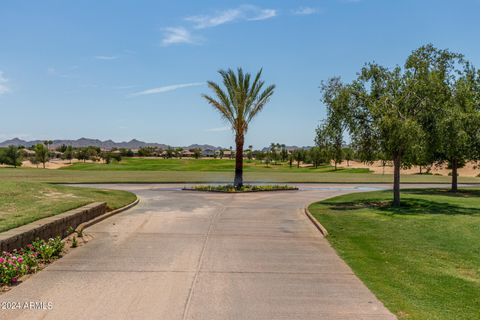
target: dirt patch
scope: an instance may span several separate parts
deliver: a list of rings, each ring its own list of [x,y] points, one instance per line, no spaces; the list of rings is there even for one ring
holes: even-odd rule
[[[378,174],[393,174],[393,166],[389,161],[384,167],[381,161],[376,161],[371,164],[366,164],[361,162],[353,161],[349,161],[349,166],[347,166],[347,162],[343,161],[340,165],[345,168],[366,168],[370,169],[373,173]],[[464,167],[458,169],[458,175],[466,177],[475,177],[480,174],[480,166],[475,162],[468,162]],[[451,173],[451,169],[448,169],[446,164],[444,165],[434,166],[430,169],[430,173],[434,175],[438,175],[447,176]],[[400,174],[405,174],[409,175],[414,174],[420,174],[420,167],[414,166],[408,169],[402,169]],[[427,172],[426,168],[422,167],[422,174]]]

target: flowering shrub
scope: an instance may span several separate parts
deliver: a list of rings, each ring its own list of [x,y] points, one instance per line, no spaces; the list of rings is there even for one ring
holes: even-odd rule
[[[48,262],[54,257],[60,254],[62,250],[64,245],[59,236],[55,238],[51,238],[47,242],[43,240],[39,240],[32,242],[32,247],[34,251],[38,253],[43,262]]]
[[[46,263],[50,261],[51,259],[60,255],[63,249],[64,243],[62,242],[60,236],[47,241],[41,240],[34,241],[33,243],[28,245],[24,248],[10,252],[3,252],[0,256],[0,284],[5,285],[13,284],[17,282],[18,278],[29,273],[33,273],[37,271],[40,262]]]
[[[195,186],[191,189],[186,188],[186,190],[206,191],[227,192],[235,193],[238,192],[247,192],[268,191],[292,190],[298,190],[298,188],[293,186],[285,185],[243,185],[241,189],[237,189],[232,185],[199,185]]]
[[[0,279],[2,283],[15,283],[20,276],[25,275],[28,271],[28,267],[24,259],[21,255],[18,255],[11,253],[4,252],[2,257],[0,257],[0,262],[1,268],[0,275]]]

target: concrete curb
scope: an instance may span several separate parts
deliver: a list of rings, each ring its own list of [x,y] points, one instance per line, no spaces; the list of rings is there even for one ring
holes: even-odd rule
[[[135,206],[139,203],[140,200],[137,196],[137,199],[133,202],[125,206],[112,211],[106,213],[102,215],[78,225],[76,229],[75,230],[76,233],[82,233],[84,229],[104,220],[114,215],[122,212],[131,208]]]
[[[310,212],[308,208],[308,206],[307,205],[304,209],[304,211],[307,217],[312,223],[320,232],[324,237],[326,237],[328,236],[328,232],[326,228],[321,224],[313,216]]]

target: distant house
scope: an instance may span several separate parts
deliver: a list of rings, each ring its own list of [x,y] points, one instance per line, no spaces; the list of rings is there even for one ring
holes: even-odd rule
[[[205,157],[213,157],[217,154],[216,150],[210,149],[204,149],[202,152],[202,156]]]
[[[58,151],[50,151],[50,153],[54,159],[55,158],[60,159],[62,157],[63,153]]]
[[[23,152],[25,156],[31,156],[35,155],[35,151],[27,149],[22,149],[21,151]]]
[[[182,157],[192,157],[194,156],[194,152],[193,152],[189,150],[183,150],[181,153]]]

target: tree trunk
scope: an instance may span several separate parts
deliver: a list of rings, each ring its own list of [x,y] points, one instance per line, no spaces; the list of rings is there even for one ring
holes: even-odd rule
[[[43,167],[45,170],[45,162],[43,162]]]
[[[335,159],[334,164],[335,172],[337,169],[337,162]]]
[[[235,139],[236,145],[235,166],[235,171],[234,186],[236,189],[240,189],[243,185],[243,156],[244,138],[243,134],[237,134],[236,138]]]
[[[394,174],[393,195],[393,206],[397,207],[400,206],[400,172],[401,158],[399,155],[395,155],[393,160],[394,164]]]
[[[452,168],[452,173],[451,188],[451,192],[457,192],[458,190],[458,160],[454,158],[451,162]]]

